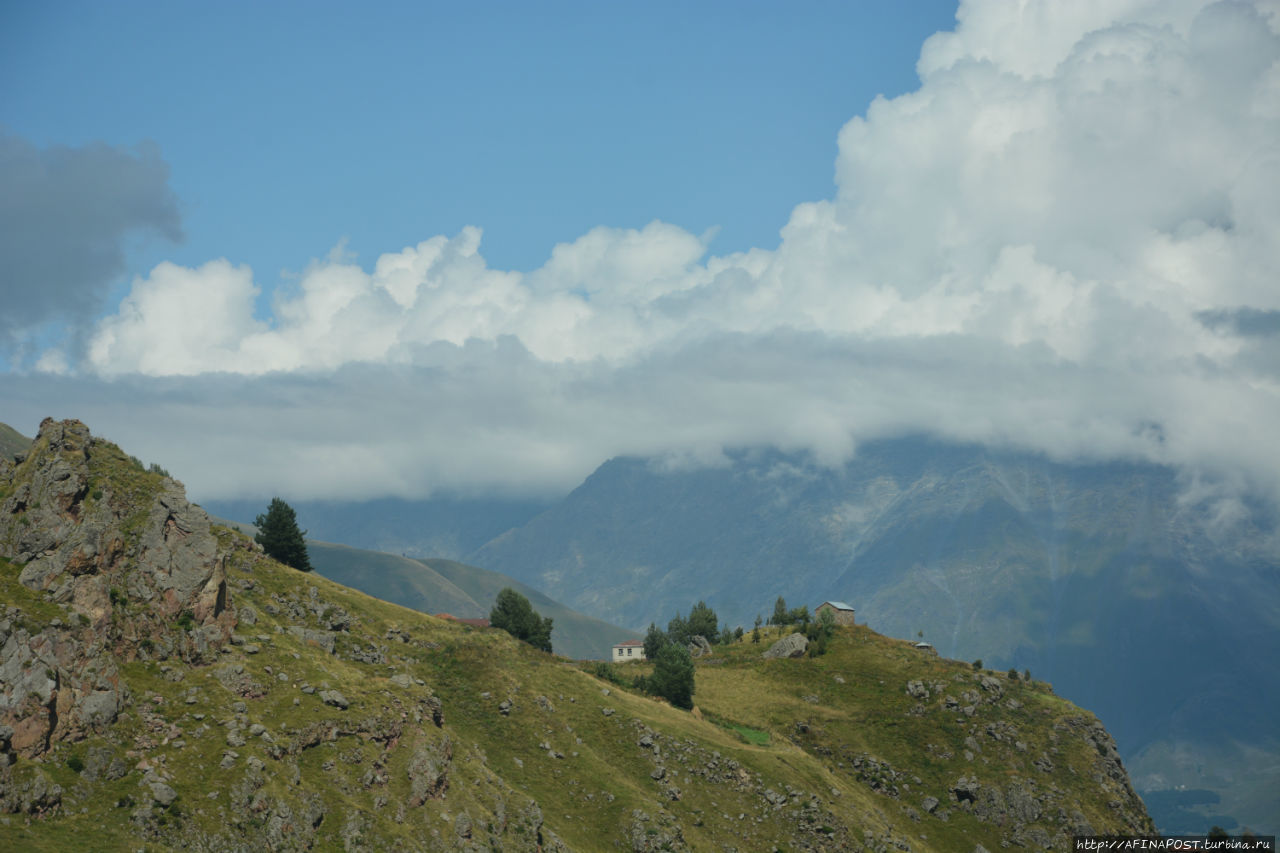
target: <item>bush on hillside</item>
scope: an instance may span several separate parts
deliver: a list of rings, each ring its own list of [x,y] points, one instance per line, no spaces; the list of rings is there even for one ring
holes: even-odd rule
[[[694,666],[690,652],[685,645],[677,643],[668,643],[659,650],[652,675],[644,683],[648,692],[665,698],[673,705],[687,710],[693,707],[692,697],[694,692]]]
[[[510,587],[506,587],[499,592],[489,616],[490,624],[535,647],[547,652],[552,652],[551,637],[553,622],[551,617],[542,618],[532,607],[528,599]]]

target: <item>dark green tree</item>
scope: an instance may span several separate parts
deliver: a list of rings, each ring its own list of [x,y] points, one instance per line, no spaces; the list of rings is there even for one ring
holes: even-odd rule
[[[282,499],[274,497],[265,514],[258,515],[255,520],[258,531],[254,540],[262,546],[267,556],[301,571],[311,571],[312,567],[310,563],[304,538],[306,532],[299,529],[295,511]]]
[[[762,622],[762,616],[759,614],[756,616],[752,633],[752,643],[760,643],[760,629]]]
[[[785,599],[780,595],[776,601],[773,614],[769,620],[768,624],[780,626],[789,624],[789,612],[786,605]]]
[[[643,646],[645,658],[649,660],[654,660],[662,647],[670,642],[667,634],[657,627],[656,624],[651,622],[645,637]]]
[[[688,620],[689,637],[700,635],[711,642],[715,642],[718,635],[718,618],[715,612],[703,600],[699,600],[691,609]]]
[[[647,679],[646,686],[649,692],[667,699],[672,705],[685,709],[691,709],[693,705],[692,697],[694,692],[694,666],[690,652],[685,645],[677,643],[668,643],[659,650],[655,662],[653,674]]]
[[[547,652],[552,652],[551,636],[553,621],[550,617],[542,618],[532,607],[528,599],[510,587],[506,587],[499,592],[489,616],[490,625],[505,630],[513,636],[537,648]]]
[[[668,622],[667,635],[671,642],[681,644],[687,644],[692,636],[689,623],[678,611],[676,616]]]

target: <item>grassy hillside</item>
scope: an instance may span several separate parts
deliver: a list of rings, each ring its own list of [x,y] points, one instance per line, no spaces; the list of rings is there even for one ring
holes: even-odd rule
[[[270,561],[243,533],[210,524],[174,481],[145,470],[76,422],[45,422],[32,455],[17,468],[0,459],[0,827],[0,850],[269,850],[950,850],[1017,845],[1066,849],[1071,831],[1132,832],[1150,828],[1106,734],[1093,717],[1035,685],[928,656],[860,628],[840,630],[826,656],[810,660],[763,660],[764,643],[739,642],[698,663],[697,711],[684,712],[620,686],[638,669],[575,662],[534,650],[503,633],[443,621]]]
[[[558,839],[570,850],[679,850],[864,849],[955,850],[978,842],[991,849],[1013,835],[1052,838],[1062,826],[1050,805],[1098,830],[1118,827],[1114,792],[1098,768],[1098,747],[1080,735],[1095,720],[1036,684],[1006,687],[1019,710],[984,703],[973,719],[943,708],[941,695],[920,714],[904,687],[915,678],[961,693],[977,684],[967,666],[921,655],[863,629],[844,630],[820,660],[762,661],[759,647],[743,641],[697,669],[699,714],[686,713],[619,687],[495,632],[446,623],[264,560],[226,529],[217,534],[232,555],[229,576],[240,614],[254,614],[212,665],[192,667],[142,654],[120,668],[135,703],[108,735],[56,745],[42,761],[15,760],[15,779],[61,786],[61,805],[44,816],[0,824],[0,847],[35,851],[76,849],[92,836],[98,849],[297,849],[519,849],[554,849]],[[985,821],[950,791],[962,776],[1000,797]],[[347,621],[330,654],[304,633],[324,634],[325,617],[337,612]],[[0,564],[0,602],[17,603],[16,565]],[[164,782],[177,796],[166,809],[152,802],[150,778]],[[1023,781],[1050,801],[1009,805]],[[340,692],[345,709],[320,698],[328,689]],[[1037,770],[1034,761],[1051,753],[1053,771]],[[979,740],[979,754],[964,755],[966,737]],[[922,804],[930,795],[943,804],[930,815]],[[763,734],[765,743],[748,743],[742,731]],[[443,725],[430,722],[437,699]]]
[[[573,658],[608,659],[612,645],[623,640],[639,638],[635,633],[578,613],[526,585],[498,573],[442,559],[420,560],[308,540],[308,550],[315,571],[330,579],[382,599],[428,613],[448,613],[460,617],[487,617],[499,590],[509,586],[526,596],[541,615],[554,618],[553,647],[556,652]]]
[[[19,453],[24,452],[30,447],[32,440],[22,435],[8,425],[0,423],[0,456],[10,458]]]

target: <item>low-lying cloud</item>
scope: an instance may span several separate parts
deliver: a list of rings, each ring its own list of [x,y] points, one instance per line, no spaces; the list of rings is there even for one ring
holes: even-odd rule
[[[1280,16],[1274,3],[1132,2],[961,5],[956,32],[935,35],[922,48],[918,91],[875,103],[840,132],[834,197],[795,208],[776,250],[709,256],[709,239],[657,221],[640,230],[600,228],[555,249],[545,266],[527,273],[488,269],[475,227],[381,256],[369,271],[336,254],[311,266],[265,318],[253,314],[259,290],[249,269],[218,259],[194,269],[164,263],[136,282],[117,312],[97,324],[76,378],[7,377],[3,384],[23,412],[74,398],[74,414],[181,472],[202,498],[286,493],[299,497],[421,495],[436,490],[548,491],[569,488],[607,457],[627,452],[714,461],[723,447],[771,443],[838,463],[868,439],[910,431],[1036,450],[1060,459],[1147,459],[1280,496],[1280,361],[1274,328],[1280,296]],[[113,401],[122,396],[136,407],[126,416]]]

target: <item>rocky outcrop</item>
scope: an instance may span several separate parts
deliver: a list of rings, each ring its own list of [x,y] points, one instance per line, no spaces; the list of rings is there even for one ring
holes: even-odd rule
[[[173,479],[137,471],[127,495],[117,478],[104,477],[95,469],[119,460],[104,460],[101,466],[90,464],[96,453],[120,455],[118,449],[93,439],[80,421],[44,421],[29,457],[12,472],[13,491],[0,508],[0,554],[23,565],[19,581],[32,590],[50,590],[55,601],[66,602],[97,626],[111,615],[111,586],[130,601],[141,602],[171,618],[186,610],[199,626],[214,620],[226,609],[226,576],[207,514],[187,501],[183,487]]]
[[[711,645],[705,636],[699,635],[695,635],[689,640],[688,647],[691,657],[698,658],[712,655],[713,650]]]
[[[229,606],[225,570],[207,514],[186,500],[182,485],[169,478],[147,472],[113,445],[93,438],[82,422],[45,420],[29,453],[17,464],[0,470],[0,555],[20,570],[17,579],[63,617],[26,621],[16,608],[0,619],[0,722],[13,728],[12,748],[20,755],[36,758],[58,740],[76,740],[110,725],[129,699],[117,667],[117,658],[179,656],[193,663],[207,660],[228,640],[236,620]]]
[[[804,635],[797,632],[777,641],[766,651],[761,656],[766,659],[802,657],[805,653],[809,642]]]

